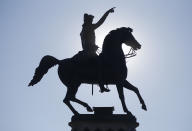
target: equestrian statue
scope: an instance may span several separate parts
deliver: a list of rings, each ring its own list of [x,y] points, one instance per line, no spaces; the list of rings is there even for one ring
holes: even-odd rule
[[[67,88],[67,92],[65,97],[63,101],[70,109],[74,114],[79,114],[77,110],[71,105],[70,101],[76,102],[85,107],[88,112],[93,112],[92,108],[86,103],[76,98],[76,94],[79,88],[82,83],[93,84],[98,84],[102,92],[107,92],[110,90],[106,88],[105,89],[104,85],[116,85],[120,100],[121,100],[123,111],[128,114],[132,114],[127,108],[125,102],[123,88],[125,88],[135,92],[142,106],[142,109],[147,110],[145,103],[139,92],[139,90],[129,82],[126,80],[127,76],[126,57],[124,53],[122,48],[122,44],[129,46],[135,51],[141,48],[141,45],[137,41],[132,34],[133,30],[129,27],[123,27],[110,31],[104,39],[102,48],[102,52],[98,55],[96,53],[98,47],[95,43],[95,34],[94,30],[100,26],[105,20],[109,13],[115,12],[113,7],[105,13],[99,21],[95,24],[92,23],[94,17],[92,15],[84,14],[84,22],[82,30],[80,34],[81,36],[83,50],[78,53],[71,58],[63,59],[64,60],[59,60],[52,56],[47,55],[42,58],[39,65],[36,69],[32,80],[30,81],[29,86],[32,86],[38,83],[51,67],[58,65],[58,73],[59,77],[62,82]]]

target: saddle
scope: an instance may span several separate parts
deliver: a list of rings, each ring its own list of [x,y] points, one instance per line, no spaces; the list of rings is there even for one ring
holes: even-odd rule
[[[97,59],[100,57],[95,53],[91,53],[84,51],[79,51],[77,54],[72,57],[74,59],[72,60],[79,61],[85,61],[91,59]]]

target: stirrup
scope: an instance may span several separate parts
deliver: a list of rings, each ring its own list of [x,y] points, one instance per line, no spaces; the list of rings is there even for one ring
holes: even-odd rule
[[[107,88],[104,88],[104,89],[101,90],[100,88],[100,92],[102,93],[104,92],[108,92],[111,91]]]

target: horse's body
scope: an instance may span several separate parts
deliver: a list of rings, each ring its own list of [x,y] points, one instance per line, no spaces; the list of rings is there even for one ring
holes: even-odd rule
[[[146,110],[145,104],[137,88],[132,85],[126,80],[127,74],[127,70],[125,58],[122,48],[122,42],[130,46],[136,50],[140,49],[141,45],[135,40],[131,33],[133,31],[129,28],[120,28],[110,32],[106,37],[104,41],[102,53],[98,56],[91,58],[81,59],[81,53],[77,54],[72,58],[62,60],[58,60],[51,56],[44,56],[41,61],[39,67],[36,69],[35,74],[29,85],[33,85],[40,81],[44,74],[47,73],[48,69],[57,64],[59,64],[58,71],[59,77],[63,84],[68,88],[66,96],[63,102],[68,105],[68,106],[75,115],[79,113],[74,109],[70,103],[70,100],[78,103],[86,107],[88,111],[92,111],[91,107],[86,103],[79,100],[75,97],[79,86],[83,83],[94,84],[99,84],[98,73],[100,69],[97,62],[101,61],[102,65],[103,79],[103,84],[116,84],[117,88],[124,112],[129,113],[129,112],[125,104],[123,91],[123,87],[124,87],[133,91],[137,94],[143,109]]]

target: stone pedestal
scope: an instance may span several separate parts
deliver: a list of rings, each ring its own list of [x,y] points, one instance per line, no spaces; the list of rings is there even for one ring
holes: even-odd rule
[[[124,114],[113,114],[114,107],[95,107],[94,110],[94,114],[85,114],[75,115],[73,116],[71,122],[68,124],[72,127],[72,131],[136,131],[136,127],[140,126],[138,125],[140,124],[136,122],[136,118],[134,117],[128,117],[128,115]]]

